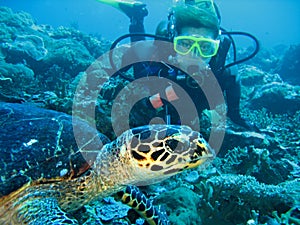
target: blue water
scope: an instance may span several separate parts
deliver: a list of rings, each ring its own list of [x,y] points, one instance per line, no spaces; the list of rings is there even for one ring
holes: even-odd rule
[[[258,37],[262,45],[266,47],[271,47],[278,44],[287,44],[285,45],[295,44],[300,42],[300,0],[259,0],[245,1],[235,0],[215,0],[220,7],[222,18],[222,26],[230,30],[237,30],[250,32]],[[68,26],[71,24],[78,26],[79,29],[87,33],[96,34],[112,40],[123,34],[128,32],[128,26],[129,22],[128,18],[117,10],[105,5],[99,3],[95,0],[30,0],[26,1],[22,0],[0,0],[1,5],[8,6],[17,11],[21,10],[31,13],[39,24],[49,24],[56,27],[61,25]],[[149,15],[145,20],[145,24],[147,32],[153,33],[158,22],[167,18],[168,9],[173,0],[144,0],[149,11]]]

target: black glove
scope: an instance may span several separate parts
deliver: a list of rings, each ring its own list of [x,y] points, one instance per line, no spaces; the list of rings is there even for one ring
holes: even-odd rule
[[[240,116],[236,117],[230,117],[231,121],[236,124],[243,127],[244,128],[250,131],[259,132],[260,132],[259,128],[253,123],[249,121],[248,121]]]

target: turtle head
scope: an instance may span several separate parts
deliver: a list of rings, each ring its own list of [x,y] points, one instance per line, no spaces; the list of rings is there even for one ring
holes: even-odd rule
[[[147,184],[155,182],[183,171],[187,169],[194,168],[200,165],[205,165],[214,158],[215,154],[213,149],[207,143],[199,132],[194,131],[190,128],[186,126],[168,125],[149,125],[140,127],[131,130],[132,136],[128,140],[126,150],[130,155],[132,166],[136,172],[135,177],[139,176],[139,180],[143,182],[147,181]]]

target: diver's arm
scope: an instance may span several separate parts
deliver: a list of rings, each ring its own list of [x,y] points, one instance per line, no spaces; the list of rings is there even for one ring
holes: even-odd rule
[[[241,88],[241,83],[239,78],[238,75],[233,74],[231,70],[227,68],[224,72],[223,76],[225,76],[226,77],[225,86],[226,99],[228,111],[227,115],[231,120],[233,122],[249,130],[255,131],[258,132],[259,130],[254,124],[248,121],[241,117],[240,112],[240,108]]]
[[[139,33],[145,33],[144,22],[144,16],[145,18],[148,14],[148,11],[145,4],[135,4],[130,10],[130,14],[126,13],[129,17],[130,19],[129,32],[130,34]],[[145,37],[141,36],[131,36],[131,42],[137,42],[135,41],[145,40]]]
[[[239,80],[237,75],[233,75],[231,70],[230,69],[226,69],[223,74],[222,76],[226,78],[223,82],[224,89],[226,94],[226,99],[228,111],[228,115],[232,121],[233,120],[239,119],[240,115],[240,107],[241,87],[240,80]]]
[[[148,9],[147,11],[146,6],[147,5],[142,2],[134,0],[97,0],[98,2],[109,5],[119,10],[129,17],[130,21],[129,31],[131,34],[136,33],[145,33],[144,24],[144,19],[148,14]],[[131,38],[131,42],[139,41],[140,40],[144,40],[144,37],[140,36],[132,36]]]
[[[122,10],[130,19],[129,32],[130,34],[145,33],[144,22],[144,17],[148,16],[148,11],[145,4],[135,4],[130,7],[123,7]],[[145,51],[134,44],[123,54],[122,59],[122,71],[127,71],[133,66],[134,66],[134,74],[138,70],[137,66],[133,65],[133,64],[141,60],[138,53],[140,52],[144,52]],[[131,36],[130,39],[132,43],[138,41],[145,40],[145,36]]]

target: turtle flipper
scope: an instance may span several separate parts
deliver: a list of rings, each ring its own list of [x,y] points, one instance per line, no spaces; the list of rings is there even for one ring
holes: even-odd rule
[[[137,187],[133,186],[128,186],[122,191],[118,192],[115,198],[123,203],[128,205],[131,207],[147,221],[149,225],[169,225],[170,223],[164,210],[160,207],[154,206],[150,200],[146,198],[146,197]]]
[[[79,224],[78,221],[72,218],[58,206],[58,201],[54,198],[35,198],[37,199],[32,199],[24,202],[17,211],[16,216],[18,218],[14,218],[14,221],[19,221],[15,224],[41,225],[57,225],[66,224],[75,225]]]
[[[148,15],[148,12],[146,8],[146,4],[143,3],[139,1],[131,0],[97,0],[97,1],[111,6],[119,10],[124,13],[131,19],[134,17],[141,18],[143,18]]]

